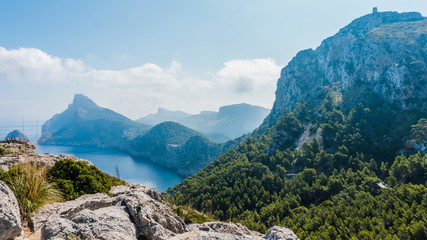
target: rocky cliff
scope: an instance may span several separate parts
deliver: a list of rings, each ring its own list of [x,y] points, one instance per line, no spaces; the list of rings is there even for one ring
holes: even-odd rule
[[[283,111],[291,111],[297,103],[309,101],[314,105],[319,105],[326,95],[331,95],[337,103],[349,108],[355,103],[371,101],[372,98],[367,97],[367,91],[371,92],[374,96],[403,109],[418,109],[427,112],[427,75],[426,71],[427,49],[427,20],[419,13],[377,12],[358,18],[342,29],[335,35],[324,40],[316,50],[309,49],[299,52],[282,71],[277,84],[276,99],[270,117],[272,124]]]

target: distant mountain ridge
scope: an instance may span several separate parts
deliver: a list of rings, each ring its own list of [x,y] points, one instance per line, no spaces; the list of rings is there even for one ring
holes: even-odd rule
[[[73,101],[64,112],[55,115],[43,124],[42,129],[42,137],[37,141],[41,144],[76,145],[90,145],[104,147],[122,147],[128,138],[134,137],[144,130],[149,129],[148,125],[137,123],[128,118],[109,109],[100,107],[87,97],[81,94],[76,94]]]
[[[109,109],[100,107],[87,97],[81,94],[76,94],[73,101],[64,112],[55,115],[42,126],[42,137],[37,141],[41,144],[72,145],[93,146],[119,149],[128,152],[131,156],[148,159],[158,164],[177,171],[180,176],[188,176],[196,172],[228,150],[236,146],[244,137],[224,143],[214,142],[202,133],[175,122],[167,121],[153,126],[133,121],[126,117]],[[162,119],[173,115],[174,118],[188,116],[184,113],[160,110]],[[233,107],[225,107],[225,116],[231,115],[226,111],[233,111]],[[155,123],[156,116],[151,116],[151,123]],[[234,119],[229,117],[230,121]]]
[[[219,112],[211,111],[202,111],[201,113],[193,115],[179,111],[172,111],[159,107],[158,112],[136,120],[138,122],[146,124],[158,124],[167,121],[173,121],[203,133],[215,140],[224,141],[232,139],[251,132],[262,123],[262,122],[271,110],[261,107],[242,103],[220,107]]]

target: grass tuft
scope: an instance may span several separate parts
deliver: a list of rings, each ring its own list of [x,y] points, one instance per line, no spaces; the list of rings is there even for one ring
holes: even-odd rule
[[[17,166],[2,174],[2,179],[6,181],[17,198],[20,209],[22,219],[27,222],[30,229],[34,230],[32,225],[31,214],[40,207],[46,204],[63,200],[61,192],[52,184],[48,182],[46,168],[37,166],[37,161],[26,162]]]

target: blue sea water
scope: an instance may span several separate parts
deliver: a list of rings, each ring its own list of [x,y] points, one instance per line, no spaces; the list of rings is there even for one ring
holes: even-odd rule
[[[120,178],[130,183],[140,183],[162,192],[175,185],[182,180],[174,171],[170,170],[144,159],[133,158],[126,153],[115,149],[108,149],[84,146],[64,146],[42,145],[37,145],[37,151],[40,153],[47,153],[60,154],[62,153],[75,155],[77,157],[89,160],[90,161],[101,170],[111,175],[115,176],[117,175],[116,166],[120,176]],[[4,125],[0,127],[0,139],[4,139],[9,132],[16,129],[22,131],[34,144],[40,135],[40,128],[36,125],[30,125],[24,126],[24,130],[22,130],[22,126]]]

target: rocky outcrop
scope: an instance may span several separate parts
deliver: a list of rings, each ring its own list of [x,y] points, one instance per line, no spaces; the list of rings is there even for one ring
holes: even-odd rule
[[[387,103],[394,104],[403,109],[416,109],[427,111],[427,81],[426,62],[427,22],[420,13],[377,12],[367,15],[355,20],[335,35],[323,41],[319,47],[315,50],[310,49],[299,52],[281,72],[281,76],[277,83],[276,98],[270,118],[272,123],[284,111],[291,111],[297,103],[301,103],[309,99],[313,104],[318,105],[323,101],[325,94],[330,94],[335,101],[350,105],[370,100],[366,96],[367,90]]]
[[[142,185],[134,184],[115,187],[111,189],[112,198],[105,194],[100,194],[85,195],[75,200],[62,203],[57,203],[40,208],[33,218],[35,229],[41,229],[42,239],[54,239],[69,235],[83,238],[100,239],[136,239],[139,235],[149,239],[168,239],[178,234],[186,231],[186,227],[183,221],[179,217],[174,214],[170,208],[161,203],[164,200],[162,195],[153,189],[150,189]],[[110,238],[113,236],[117,236],[117,238]],[[106,231],[109,227],[110,231]]]
[[[219,222],[209,222],[202,224],[191,224],[186,227],[190,230],[189,231],[171,238],[173,240],[189,240],[210,239],[233,240],[290,240],[295,240],[299,239],[292,231],[286,228],[282,227],[275,226],[270,229],[266,235],[263,235],[257,232],[251,231],[242,225],[240,224],[229,223]]]
[[[291,240],[298,239],[298,237],[289,229],[282,227],[276,226],[274,226],[270,228],[265,237],[266,239],[271,240],[276,240],[280,239],[287,240]]]
[[[184,222],[177,216],[173,213],[171,209],[160,202],[164,200],[160,193],[154,190],[138,184],[132,184],[130,185],[114,187],[110,192],[125,205],[138,230],[138,235],[141,235],[149,239],[168,239],[177,234],[185,232],[186,228]]]
[[[69,154],[65,154],[57,155],[48,153],[40,154],[37,153],[34,145],[30,143],[1,143],[1,147],[13,153],[4,156],[0,156],[0,170],[7,171],[11,168],[21,163],[37,161],[39,167],[44,166],[50,167],[54,165],[58,161],[62,159],[70,159],[74,161],[83,161],[89,165],[93,165],[89,160],[81,159]]]
[[[24,134],[17,130],[15,130],[9,133],[8,134],[5,139],[8,140],[13,140],[11,139],[19,140],[27,142],[31,142],[30,141]]]
[[[5,240],[14,239],[21,234],[22,230],[20,218],[20,212],[18,203],[16,198],[14,194],[8,186],[4,182],[0,181],[0,240]]]
[[[136,239],[136,230],[135,226],[130,219],[126,211],[125,207],[119,206],[112,206],[93,210],[85,209],[75,214],[69,219],[63,218],[59,218],[53,221],[50,221],[43,229],[41,238],[54,240],[55,239],[73,239],[73,237],[81,239],[94,239],[111,240]]]
[[[63,203],[57,203],[45,206],[38,210],[33,219],[35,229],[41,232],[42,239],[84,238],[95,239],[153,239],[157,240],[166,239],[274,239],[298,239],[294,234],[295,238],[290,238],[292,232],[285,228],[277,227],[269,232],[270,237],[250,230],[240,224],[217,222],[210,222],[202,224],[193,224],[185,225],[181,218],[175,215],[167,205],[162,195],[157,191],[138,184],[123,185],[114,187],[110,191],[112,198],[105,194],[100,194],[85,195],[75,200]]]

